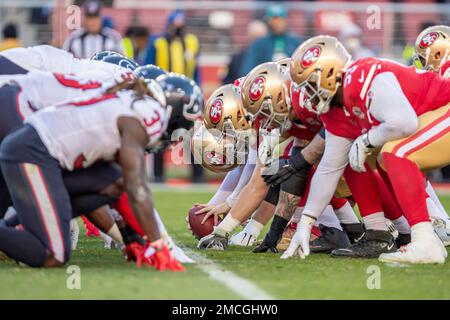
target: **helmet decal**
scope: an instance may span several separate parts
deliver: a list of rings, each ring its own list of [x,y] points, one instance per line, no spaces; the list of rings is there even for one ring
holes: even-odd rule
[[[217,98],[219,99],[214,100],[211,106],[209,114],[210,119],[213,124],[217,124],[220,120],[222,116],[223,104],[223,103],[222,99]]]
[[[256,101],[261,98],[265,88],[265,78],[261,76],[258,76],[258,77],[254,79],[253,83],[251,84],[249,92],[249,96],[252,101]]]
[[[319,57],[321,53],[321,48],[318,46],[314,46],[310,48],[303,54],[301,61],[302,67],[306,68],[312,65]]]
[[[432,32],[427,34],[421,39],[420,43],[420,47],[423,48],[427,48],[430,46],[438,39],[439,35],[437,32]]]
[[[206,151],[205,157],[209,162],[210,164],[215,165],[223,165],[226,163],[224,155],[220,155],[218,154],[214,151],[208,151],[207,153]]]

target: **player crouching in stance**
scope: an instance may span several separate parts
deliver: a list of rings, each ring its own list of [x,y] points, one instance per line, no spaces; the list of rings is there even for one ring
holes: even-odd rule
[[[379,260],[384,262],[423,263],[444,263],[447,254],[443,244],[435,234],[428,215],[423,174],[419,171],[442,167],[450,163],[450,154],[447,147],[450,137],[448,129],[450,93],[449,81],[432,72],[416,72],[414,68],[406,67],[390,61],[373,58],[362,59],[352,63],[349,55],[336,38],[325,36],[318,36],[307,41],[298,48],[291,61],[291,78],[307,91],[308,102],[307,107],[320,114],[327,130],[325,152],[311,183],[311,191],[296,234],[286,254],[287,257],[297,253],[304,257],[309,254],[309,239],[312,225],[320,213],[318,209],[321,203],[331,198],[338,180],[348,163],[356,172],[365,172],[365,160],[377,148],[381,148],[380,157],[382,168],[386,169],[385,182],[395,195],[411,229],[411,243],[391,253],[391,242],[385,241],[386,253],[380,255]]]
[[[422,31],[418,36],[415,43],[415,50],[414,61],[417,68],[435,72],[446,78],[450,78],[450,26],[438,25],[429,27]],[[427,204],[430,217],[436,232],[446,246],[450,245],[450,219],[445,209],[439,200],[429,181],[427,181],[427,192],[429,196],[427,199]]]
[[[119,91],[109,90],[103,94],[84,100],[73,101],[37,113],[29,118],[24,126],[10,134],[2,143],[0,151],[0,159],[3,173],[14,204],[24,229],[19,231],[13,228],[0,227],[0,250],[10,257],[33,267],[46,267],[61,266],[69,260],[71,251],[70,240],[70,220],[72,216],[72,209],[69,194],[62,178],[62,170],[73,170],[90,167],[99,160],[110,161],[117,160],[122,169],[125,190],[128,194],[133,211],[144,232],[145,245],[136,258],[160,270],[168,269],[174,271],[184,270],[182,266],[171,255],[158,230],[153,209],[153,203],[146,179],[144,156],[146,149],[157,144],[172,118],[162,106],[149,96],[149,91],[143,81],[135,80],[132,90]]]

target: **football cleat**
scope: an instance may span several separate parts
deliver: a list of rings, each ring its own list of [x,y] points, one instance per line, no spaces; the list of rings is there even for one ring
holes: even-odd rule
[[[335,249],[344,248],[348,248],[351,244],[349,238],[345,232],[333,227],[328,227],[321,224],[320,223],[319,228],[321,236],[310,242],[310,247],[311,253],[329,253]]]
[[[411,242],[407,245],[400,248],[397,252],[391,253],[384,253],[379,256],[379,261],[387,263],[400,264],[444,264],[447,254],[445,247],[433,230],[433,225],[429,222],[422,222],[415,225],[411,228]]]
[[[100,235],[104,242],[104,249],[108,249],[108,250],[113,248],[114,247],[115,247],[113,239],[108,235],[100,231]]]
[[[391,233],[389,231],[375,230],[366,230],[362,237],[358,241],[346,248],[336,249],[331,252],[331,257],[356,258],[376,258],[380,256],[380,254],[385,253],[395,252],[397,248]]]
[[[191,264],[196,262],[188,256],[183,250],[183,249],[176,245],[172,238],[166,234],[166,235],[163,236],[164,241],[170,252],[172,256],[173,257],[181,263],[184,264]]]
[[[74,219],[72,219],[70,223],[70,231],[71,245],[71,249],[72,251],[76,250],[78,241],[79,239],[79,227],[77,221]]]
[[[231,237],[228,244],[231,245],[242,246],[244,247],[249,246],[253,246],[255,243],[257,239],[258,238],[248,232],[244,229]]]
[[[450,245],[450,220],[445,220],[437,218],[438,219],[432,219],[432,225],[436,234],[446,247]]]
[[[206,236],[200,239],[197,246],[198,249],[215,250],[222,251],[226,250],[228,242],[228,237],[226,236],[224,237],[213,233],[211,234]]]
[[[361,238],[361,237],[364,233],[365,229],[363,223],[354,223],[350,224],[341,224],[341,226],[343,230],[347,235],[350,241],[350,243],[355,243],[357,239]]]

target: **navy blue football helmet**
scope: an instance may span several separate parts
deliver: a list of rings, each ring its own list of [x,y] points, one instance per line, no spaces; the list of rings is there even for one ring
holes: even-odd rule
[[[111,55],[104,57],[101,61],[114,64],[132,71],[136,70],[139,66],[135,61],[126,57],[119,55]]]
[[[172,73],[167,73],[167,74],[159,76],[156,80],[164,93],[166,100],[166,106],[170,113],[167,133],[170,135],[177,129],[183,128],[187,130],[193,127],[194,121],[202,118],[204,107],[204,99],[203,94],[199,86],[192,80],[183,75]]]
[[[123,55],[117,52],[111,51],[102,51],[95,53],[91,58],[91,60],[100,61],[104,59],[106,57],[114,55],[121,56],[123,57]]]
[[[156,65],[148,64],[144,66],[141,66],[134,71],[134,74],[138,77],[140,77],[146,80],[154,80],[161,75],[164,75],[168,73]]]

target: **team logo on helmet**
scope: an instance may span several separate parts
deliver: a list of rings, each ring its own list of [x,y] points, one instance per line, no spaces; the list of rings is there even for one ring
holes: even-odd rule
[[[209,111],[210,120],[213,124],[217,124],[220,120],[222,116],[223,104],[223,103],[222,99],[215,99],[211,105],[210,112]]]
[[[265,87],[265,78],[261,76],[257,77],[257,79],[256,77],[251,85],[249,95],[251,100],[253,101],[257,101],[262,95],[264,91]]]
[[[439,36],[437,32],[432,32],[427,34],[421,39],[420,46],[422,48],[427,48],[433,44],[438,38]]]
[[[213,151],[208,151],[210,152],[206,152],[205,156],[207,161],[211,164],[214,165],[224,165],[225,163],[225,156],[217,154],[217,153]]]
[[[316,46],[309,48],[303,55],[301,61],[302,67],[306,68],[312,65],[319,57],[321,53],[321,48],[317,46]]]

